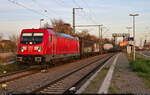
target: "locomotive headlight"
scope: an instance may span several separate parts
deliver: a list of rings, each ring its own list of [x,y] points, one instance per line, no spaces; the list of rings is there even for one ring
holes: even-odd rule
[[[41,52],[42,51],[42,47],[36,46],[35,45],[34,50],[38,50],[36,51]]]
[[[21,52],[24,52],[24,50],[25,49],[21,48]]]
[[[26,51],[27,47],[23,46],[21,48],[20,46],[20,51],[23,52],[24,52],[25,49]]]
[[[41,52],[42,51],[42,47],[39,47],[38,50],[38,52]]]

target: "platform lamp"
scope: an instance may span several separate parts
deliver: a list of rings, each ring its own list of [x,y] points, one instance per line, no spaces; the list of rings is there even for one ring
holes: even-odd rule
[[[133,40],[134,38],[133,47],[133,60],[135,60],[135,16],[139,16],[139,14],[130,14],[128,15],[133,17]]]
[[[45,20],[44,19],[40,19],[40,29],[41,27],[41,22]]]

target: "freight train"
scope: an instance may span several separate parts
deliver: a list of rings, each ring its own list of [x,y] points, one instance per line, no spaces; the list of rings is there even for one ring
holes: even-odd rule
[[[52,60],[56,60],[62,58],[76,57],[80,57],[84,55],[85,48],[86,49],[90,49],[87,54],[90,55],[97,54],[99,53],[95,51],[93,51],[97,49],[93,49],[94,44],[99,44],[95,41],[88,41],[84,39],[76,37],[71,36],[63,33],[54,32],[53,29],[26,29],[22,30],[18,43],[18,50],[17,59],[17,63],[21,64],[22,63],[29,63],[41,64],[50,63],[51,65]]]

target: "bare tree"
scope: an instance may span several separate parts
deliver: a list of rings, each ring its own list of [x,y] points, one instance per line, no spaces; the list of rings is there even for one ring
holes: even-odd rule
[[[53,19],[51,20],[52,26],[49,24],[48,23],[48,22],[43,25],[45,26],[41,27],[45,29],[52,28],[53,28],[55,32],[63,33],[68,34],[74,36],[75,34],[74,35],[73,30],[70,24],[69,23],[65,23],[63,20],[59,19],[60,20]]]
[[[65,23],[63,20],[59,19],[60,20],[54,19],[51,20],[52,26],[55,32],[63,33],[68,34],[74,36],[82,37],[87,39],[94,40],[99,40],[96,36],[92,35],[89,34],[87,29],[84,30],[80,33],[74,33],[72,28],[70,24],[69,23]],[[43,28],[51,28],[51,26],[47,23],[45,23]]]
[[[53,27],[55,32],[65,33],[73,36],[75,35],[73,32],[73,30],[70,24],[69,23],[65,23],[63,20],[59,19],[60,20],[53,19],[52,21],[51,19],[52,25]]]
[[[0,33],[0,42],[3,38],[3,35],[4,34]]]
[[[11,40],[10,47],[11,51],[14,53],[18,52],[17,51],[18,42],[19,36],[14,34],[15,35],[10,35],[9,38],[10,42]]]
[[[80,37],[91,40],[99,40],[96,36],[89,34],[87,29],[86,29],[81,32],[76,34],[76,36]]]

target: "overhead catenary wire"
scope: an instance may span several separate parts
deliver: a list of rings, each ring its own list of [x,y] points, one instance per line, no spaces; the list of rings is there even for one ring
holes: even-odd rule
[[[59,5],[64,8],[65,8],[67,7],[63,4],[65,4],[63,0],[52,0]],[[88,16],[86,12],[82,10],[84,14],[84,16],[87,20],[84,21],[90,20],[91,22],[96,24],[96,23],[92,18]],[[78,8],[82,8],[81,7],[76,1],[77,0],[72,0],[72,1]],[[79,15],[79,16],[83,17],[80,15]],[[60,4],[60,2],[61,2],[61,3]]]
[[[66,6],[64,5],[65,4],[64,1],[60,0],[59,1],[55,0],[52,0],[59,5],[64,8],[66,8]],[[75,5],[79,8],[81,8],[79,4],[74,0],[72,0],[74,4]],[[82,11],[84,12],[84,16],[85,17],[87,20],[83,19],[86,21],[89,20],[89,18],[87,18],[86,12]],[[82,17],[83,17],[83,16],[81,16],[79,13],[78,16]],[[61,3],[60,4],[60,2],[61,2]],[[93,22],[92,21],[92,23],[93,23]],[[63,3],[63,4],[62,4],[62,3]]]
[[[106,27],[105,26],[106,30],[103,32],[103,36],[109,35],[113,35],[109,32],[107,32],[111,29]]]
[[[87,11],[81,10],[83,13],[85,17],[88,17],[86,19],[91,21],[92,23],[97,24],[90,15],[87,15],[89,14],[85,12]],[[77,0],[72,0],[75,5],[80,8],[82,7],[75,1]]]
[[[87,8],[88,6],[89,11],[91,14],[96,15],[94,13],[90,8],[87,2],[84,1],[83,3],[86,4]],[[95,22],[95,21],[92,17],[92,15],[90,15],[88,16],[91,21],[95,24],[97,24],[97,22]],[[71,1],[75,1],[73,2],[79,7],[81,6],[74,0]],[[106,32],[110,31],[109,30],[108,28],[104,33],[105,36]],[[86,14],[86,12],[82,10],[84,14],[85,16]],[[105,28],[106,28],[106,27],[105,26]]]
[[[58,3],[62,0],[56,1],[58,0],[51,0],[53,1],[62,7],[66,8],[66,5],[65,7],[64,2]]]
[[[50,12],[48,10],[48,9],[41,7],[40,4],[33,0],[31,0],[35,3],[36,3],[37,6],[45,12],[48,12],[46,13]],[[49,9],[49,10],[51,10],[54,14],[58,15],[59,14],[54,11],[55,10]]]
[[[47,10],[47,12],[47,14],[48,12],[50,15],[54,13],[54,15],[55,13],[57,17],[59,14],[60,17],[59,18],[63,16],[60,16],[60,14],[56,12],[56,11],[52,9],[48,9],[41,7],[41,5],[35,1],[32,2],[35,2],[41,9],[46,10]],[[55,0],[51,0],[54,2],[58,5],[64,8],[66,8],[65,5],[62,4],[65,4],[64,1],[60,0],[59,1]],[[66,19],[71,19],[71,17],[62,17]],[[48,10],[53,11],[50,13],[49,12]],[[58,2],[61,1],[61,3]]]
[[[91,21],[92,23],[97,24],[92,18],[91,16],[87,16]],[[84,15],[89,14],[87,13],[83,10]]]
[[[64,8],[70,7],[62,0],[51,0],[54,2]]]
[[[87,7],[91,13],[90,16],[91,14],[91,18],[93,14],[96,18],[96,16],[94,12],[93,12],[88,3],[84,0],[82,0],[84,4],[86,4]],[[96,25],[98,23],[94,20],[92,20],[95,22]],[[92,19],[93,19],[93,18],[92,17]]]
[[[62,3],[65,4],[63,0],[59,0],[61,3],[62,5]]]
[[[41,12],[34,9],[30,8],[20,3],[21,3],[15,0],[7,0],[12,3],[24,8],[27,10],[35,13],[39,15],[41,15],[48,18],[50,18],[51,17],[45,14],[45,13],[48,13],[47,9],[46,9],[42,7],[36,1],[31,0],[38,5],[38,7],[40,7],[43,11]],[[88,20],[90,20],[90,21],[95,23],[94,20],[92,18],[86,15],[86,12],[85,11],[83,11],[84,15]],[[79,7],[81,6],[75,0],[72,1],[75,3],[75,5],[77,5]],[[50,10],[53,11],[53,13],[55,13],[57,15],[57,13],[54,10]],[[61,2],[63,2],[64,3],[64,1],[61,0]],[[57,0],[54,1],[58,2]],[[87,17],[88,17],[88,18]],[[89,18],[89,19],[88,18]]]
[[[80,8],[82,7],[74,0],[72,0],[75,5]]]
[[[46,13],[49,13],[47,14],[52,15],[56,16],[61,15],[54,10],[53,9],[48,9],[41,7],[41,5],[35,1],[32,1],[37,4],[37,6],[43,10],[44,11],[46,11]],[[71,19],[68,17],[64,17],[62,18]],[[52,12],[47,11],[49,10]],[[56,15],[54,15],[54,14],[55,14]]]
[[[7,0],[10,2],[24,8],[29,11],[36,13],[36,14],[44,16],[49,18],[49,16],[47,16],[40,12],[33,9],[27,7],[20,3],[19,3],[15,0]]]
[[[7,0],[10,2],[24,8],[29,11],[33,12],[39,15],[41,15],[49,19],[51,19],[51,17],[47,15],[49,14],[48,10],[40,6],[36,1],[32,0],[35,4],[36,2],[36,5],[43,11],[41,12],[36,10],[28,7],[22,4],[15,0]],[[56,15],[60,15],[59,14],[55,12],[55,11],[51,9],[52,13],[56,14]],[[51,15],[51,14],[50,13],[50,15]],[[59,16],[59,18],[60,18],[60,17]],[[65,18],[66,18],[66,17],[65,16]],[[68,20],[68,17],[67,18]],[[55,16],[55,15],[54,15],[54,16]]]

